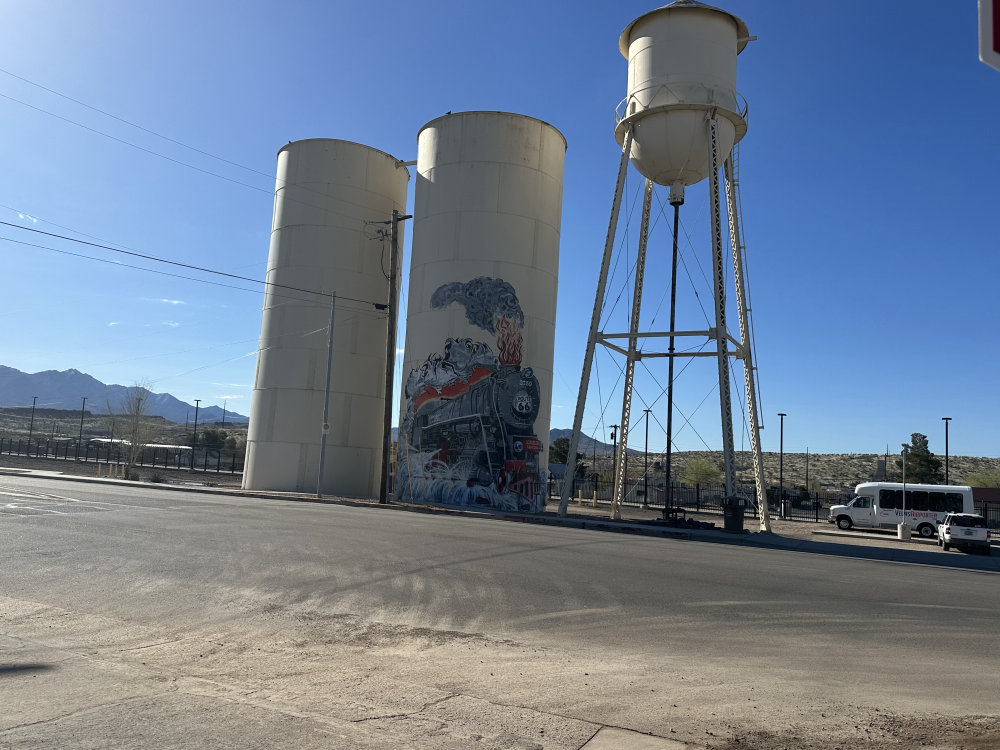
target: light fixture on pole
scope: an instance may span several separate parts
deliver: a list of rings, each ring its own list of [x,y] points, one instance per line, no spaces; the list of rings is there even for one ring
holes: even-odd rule
[[[941,417],[945,424],[945,485],[949,484],[949,423],[952,418],[950,417]]]
[[[783,482],[783,424],[786,413],[779,413],[780,423],[779,462],[779,511],[782,519],[786,518],[785,497]]]
[[[618,466],[617,459],[618,451],[616,439],[619,425],[615,424],[610,427],[611,431],[612,451],[613,480],[615,484],[613,486],[617,486],[617,476]]]
[[[645,408],[644,410],[646,418],[645,431],[644,464],[644,485],[643,506],[648,506],[648,422],[649,416],[651,409]]]
[[[200,399],[195,399],[196,406],[194,420],[194,426],[192,438],[192,449],[190,465],[190,470],[192,473],[195,469],[195,452],[197,440],[198,413],[200,404]]]
[[[28,451],[30,456],[31,444],[33,432],[33,427],[35,411],[37,396],[33,396],[33,400],[31,410],[31,416],[29,428],[28,445]]]
[[[82,436],[83,426],[85,411],[85,405],[88,397],[82,397],[82,403],[81,410],[80,425],[78,439],[76,449],[76,454],[75,459],[79,461],[79,454],[80,446],[82,442]]]

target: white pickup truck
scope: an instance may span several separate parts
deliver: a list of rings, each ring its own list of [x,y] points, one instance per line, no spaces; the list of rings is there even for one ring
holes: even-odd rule
[[[991,533],[983,516],[970,513],[949,513],[938,527],[938,543],[945,552],[952,548],[978,550],[988,555],[991,553]]]

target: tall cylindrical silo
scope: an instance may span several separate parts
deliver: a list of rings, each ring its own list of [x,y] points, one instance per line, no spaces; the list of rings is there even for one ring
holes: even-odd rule
[[[389,240],[376,234],[377,225],[366,223],[390,221],[393,210],[405,211],[409,173],[400,160],[366,145],[331,139],[311,139],[290,143],[278,151],[277,178],[265,297],[256,378],[250,415],[244,489],[317,492],[326,389],[331,311],[334,316],[328,426],[321,493],[370,498],[379,492],[385,386],[387,319],[372,303],[386,303],[390,286],[385,271]]]
[[[551,125],[523,115],[495,112],[464,112],[437,118],[419,130],[412,250],[410,268],[396,498],[409,501],[536,511],[544,505],[554,348],[554,338],[565,138]]]
[[[718,124],[718,164],[722,163],[733,146],[746,132],[745,109],[740,106],[736,88],[737,56],[750,40],[745,23],[732,14],[693,0],[678,0],[668,5],[640,16],[625,29],[619,40],[620,51],[628,61],[628,95],[620,106],[620,118],[614,134],[620,145],[624,144],[627,128],[632,127],[634,136],[630,156],[638,171],[656,184],[689,186],[706,178],[710,170],[708,114],[715,111]]]

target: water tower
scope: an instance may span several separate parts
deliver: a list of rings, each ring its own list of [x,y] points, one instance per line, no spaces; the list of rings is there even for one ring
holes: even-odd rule
[[[727,498],[736,495],[734,439],[729,374],[729,358],[743,360],[750,437],[762,528],[770,527],[763,487],[756,391],[747,310],[743,250],[740,236],[737,186],[732,149],[746,133],[745,111],[736,92],[737,56],[751,39],[743,21],[730,13],[693,0],[680,0],[636,18],[621,34],[618,47],[628,62],[627,96],[618,107],[615,136],[622,150],[610,221],[599,277],[568,456],[576,456],[596,345],[602,345],[625,356],[623,400],[615,476],[612,515],[618,518],[624,491],[635,362],[643,358],[664,357],[668,358],[667,473],[669,487],[672,434],[674,358],[687,355],[675,350],[675,339],[682,336],[703,336],[713,343],[717,362],[726,492]],[[684,201],[684,187],[709,179],[715,327],[705,331],[676,331],[675,326],[679,210]],[[621,202],[629,160],[646,180],[628,333],[605,334],[600,327]],[[670,322],[668,331],[639,331],[640,313],[654,184],[669,186],[674,215]],[[739,322],[739,338],[729,333],[726,318],[726,291],[719,169],[725,167],[727,211]],[[638,351],[638,339],[668,341],[667,352]],[[559,511],[565,514],[571,487],[566,482]]]

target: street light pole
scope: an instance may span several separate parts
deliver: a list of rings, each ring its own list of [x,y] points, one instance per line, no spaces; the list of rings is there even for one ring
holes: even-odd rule
[[[33,399],[31,411],[31,416],[29,428],[28,445],[28,451],[30,456],[31,448],[31,443],[33,432],[33,427],[35,411],[37,396],[33,396]]]
[[[785,519],[786,515],[783,480],[783,423],[786,413],[779,413],[780,423],[779,463],[779,505],[781,518]]]
[[[80,446],[82,442],[82,434],[85,410],[85,405],[88,397],[81,397],[82,399],[80,425],[77,445],[75,459],[79,461],[79,452]]]
[[[617,486],[617,443],[616,441],[618,425],[611,425],[611,436],[613,452],[612,451],[613,471],[613,487]]]
[[[948,417],[941,417],[945,424],[945,485],[949,484],[949,423],[952,418]]]
[[[200,403],[200,399],[195,399],[196,408],[195,412],[193,433],[192,438],[192,449],[190,465],[190,471],[194,473],[195,467],[195,452],[197,441],[197,437],[198,415]]]
[[[643,506],[648,506],[648,426],[649,428],[648,421],[651,409],[647,408],[643,410],[646,416],[645,431],[644,465],[644,487]]]

